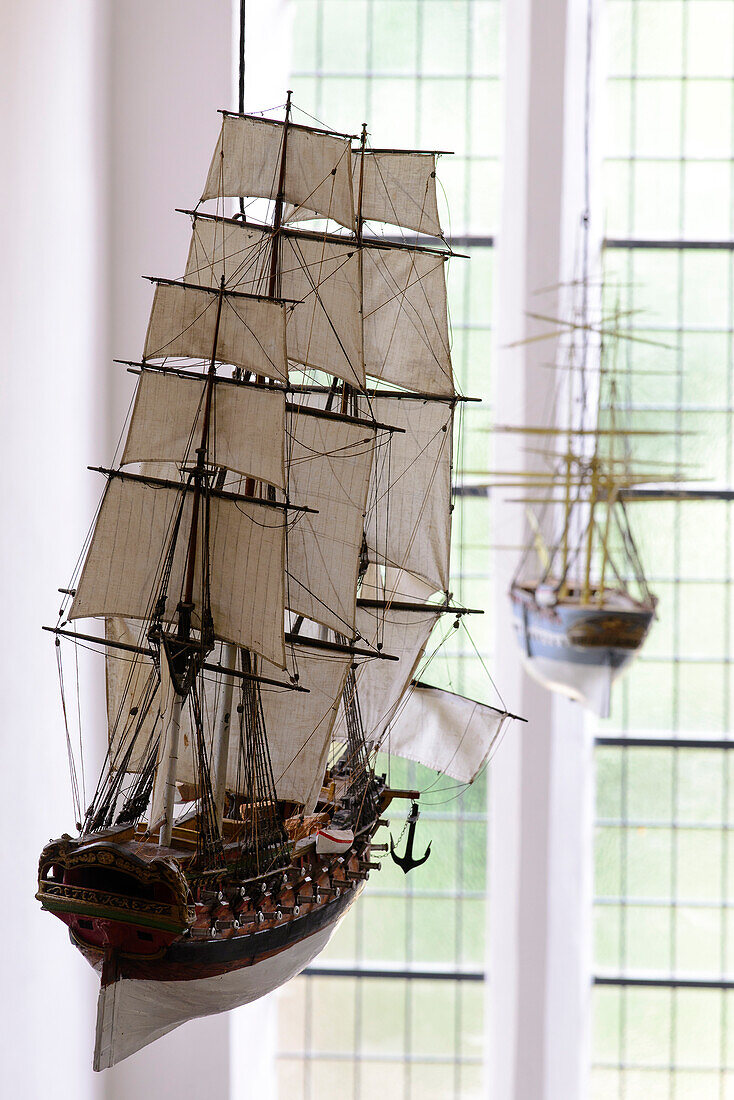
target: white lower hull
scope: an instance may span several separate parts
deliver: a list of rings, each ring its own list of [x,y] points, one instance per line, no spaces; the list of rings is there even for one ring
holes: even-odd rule
[[[569,661],[551,659],[540,656],[529,656],[523,655],[523,665],[530,676],[546,688],[563,694],[580,703],[601,718],[609,717],[612,682],[622,670],[614,668],[610,665],[577,664]]]
[[[303,970],[324,948],[339,924],[338,920],[267,959],[220,976],[180,981],[161,981],[122,979],[100,989],[97,1016],[94,1070],[102,1070],[111,1067],[189,1020],[230,1010],[259,999],[287,982]],[[355,900],[360,891],[354,890]]]

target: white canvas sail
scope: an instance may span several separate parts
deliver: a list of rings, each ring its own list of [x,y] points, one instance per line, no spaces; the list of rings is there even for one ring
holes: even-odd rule
[[[207,360],[211,359],[216,332],[216,358],[218,362],[231,364],[254,373],[287,382],[287,370],[284,305],[280,301],[229,294],[224,294],[217,326],[219,295],[210,290],[176,283],[161,283],[156,288],[144,349],[144,358],[150,360],[178,356]]]
[[[471,783],[485,764],[492,748],[499,738],[507,716],[505,712],[441,689],[424,684],[414,685],[396,710],[393,720],[383,735],[380,747],[391,754],[414,761],[463,783]]]
[[[308,688],[308,694],[264,688],[261,693],[264,719],[275,786],[278,798],[303,804],[307,813],[312,811],[322,787],[329,747],[347,672],[352,659],[348,656],[296,645],[287,647],[287,671],[292,675],[298,673],[300,685]],[[228,779],[233,788],[236,780],[238,739],[235,731],[230,739]],[[264,675],[276,675],[278,671],[264,663],[261,670]]]
[[[366,149],[363,158],[360,150],[352,150],[353,170],[353,192],[356,209],[359,201],[360,175],[362,179],[361,217],[365,220],[390,224],[419,233],[442,236],[436,197],[436,159],[434,153],[373,150]],[[304,208],[289,208],[285,220],[294,222],[318,218],[316,211]]]
[[[285,437],[285,397],[284,390],[237,384],[222,380],[216,382],[213,391],[211,420],[216,426],[216,433],[211,442],[210,457],[212,463],[285,489],[284,441]],[[138,462],[158,462],[179,464],[195,461],[195,450],[201,441],[206,379],[161,373],[145,370],[139,381],[129,429],[120,465]]]
[[[286,519],[283,510],[213,495],[210,504],[211,607],[216,637],[254,650],[282,668],[284,664],[283,631],[283,584]],[[122,616],[137,619],[149,619],[157,598],[161,569],[179,509],[181,490],[118,476],[108,484],[78,587],[68,618]],[[174,622],[183,585],[187,539],[178,538],[172,564],[165,621]],[[193,492],[186,492],[180,530],[189,531]],[[197,598],[202,587],[199,552],[194,588]],[[193,612],[192,623],[195,629],[199,627],[200,604]]]
[[[450,355],[444,263],[445,256],[413,249],[365,246],[363,250],[363,305],[365,368],[367,375],[412,391],[440,395],[454,395],[454,386]]]
[[[286,317],[288,359],[294,362],[324,370],[362,389],[365,381],[362,342],[359,254],[353,243],[283,232],[279,235],[278,280],[279,294],[289,302]],[[186,280],[217,288],[224,274],[227,288],[251,294],[267,293],[273,238],[271,229],[196,215],[186,268]]]
[[[106,653],[105,666],[110,768],[115,771],[122,769],[130,773],[139,772],[145,761],[146,755],[159,730],[161,711],[158,673],[149,655],[120,650],[111,646]],[[105,620],[105,637],[109,642],[148,649],[146,631],[140,621],[111,617]]]
[[[364,384],[364,370],[373,377],[415,392],[452,396],[455,392],[451,364],[444,265],[445,254],[365,240],[360,249],[355,242],[292,231],[282,233],[279,293],[286,299],[294,298],[303,303],[293,308],[291,316],[299,318],[288,344],[289,358],[321,368],[352,383]],[[196,217],[186,276],[214,287],[224,270],[227,286],[262,289],[266,258],[266,232],[230,221]],[[361,359],[359,271],[359,255],[362,267],[362,324],[364,368]],[[319,360],[322,348],[330,352],[327,359]]]
[[[338,632],[352,636],[355,628],[356,591],[366,502],[375,441],[375,430],[364,424],[326,418],[304,412],[289,414],[287,423],[289,490],[292,500],[317,510],[317,514],[303,513],[287,530],[287,556],[286,606],[291,610]]]
[[[283,185],[283,198],[295,206],[306,205],[323,217],[332,218],[349,227],[354,225],[350,139],[288,122],[287,130],[286,163]],[[273,200],[278,197],[284,126],[282,121],[226,114],[223,119],[219,140],[215,149],[201,200],[231,196],[251,196]]]
[[[379,582],[372,584],[377,572],[371,568],[362,589],[362,596],[384,600],[384,607],[359,607],[357,611],[357,628],[361,636],[372,646],[381,645],[385,652],[399,657],[399,661],[368,661],[355,672],[360,713],[367,742],[379,739],[392,719],[413,677],[431,633],[441,614],[429,607],[418,611],[396,610],[390,603],[405,598],[406,591],[412,601],[427,600],[434,590],[430,586],[403,574],[398,577],[390,571],[386,588]],[[334,733],[335,739],[346,739],[346,723],[342,709]]]
[[[367,548],[370,561],[408,571],[439,590],[448,590],[451,526],[452,407],[442,402],[413,399],[377,398],[370,399],[369,406],[378,421],[391,424],[404,430],[392,435],[388,444],[377,452],[371,480],[366,525]]]

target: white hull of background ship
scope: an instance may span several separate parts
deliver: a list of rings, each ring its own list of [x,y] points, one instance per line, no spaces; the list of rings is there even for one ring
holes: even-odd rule
[[[182,280],[157,279],[142,362],[128,365],[139,377],[122,453],[114,457],[82,567],[69,584],[56,628],[56,643],[96,647],[105,655],[109,738],[104,769],[74,838],[66,834],[43,849],[39,871],[39,901],[68,925],[72,941],[101,975],[94,1068],[108,1068],[185,1021],[252,1001],[289,980],[320,952],[378,864],[373,837],[391,800],[419,792],[390,790],[373,765],[380,746],[468,784],[483,766],[507,713],[415,681],[433,628],[443,615],[464,616],[449,594],[452,422],[458,401],[450,360],[444,267],[449,254],[437,219],[434,154],[372,149],[352,137],[293,123],[289,96],[284,121],[226,112],[201,201],[216,203],[214,212],[191,211],[192,241]],[[408,230],[424,243],[390,243],[373,234],[375,222]],[[69,620],[103,619],[104,633],[80,633]],[[254,222],[250,200],[264,200],[269,218]],[[325,229],[292,225],[306,218],[327,219]],[[420,860],[409,853],[398,858],[405,871]],[[418,808],[411,807],[410,849]]]

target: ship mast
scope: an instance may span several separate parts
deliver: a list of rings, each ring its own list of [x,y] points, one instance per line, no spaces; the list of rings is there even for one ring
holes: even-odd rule
[[[347,771],[352,774],[349,788],[354,822],[360,823],[365,813],[370,814],[374,808],[369,797],[370,774],[369,757],[357,691],[357,680],[354,668],[349,667],[343,691],[343,705],[346,727],[346,755]],[[363,123],[360,142],[360,165],[357,208],[355,222],[355,236],[358,247],[360,298],[360,322],[363,342],[363,221],[364,166],[367,135],[367,124]],[[358,412],[353,388],[345,381],[342,391],[341,412],[346,415],[350,410],[355,416]],[[360,580],[366,569],[366,554],[363,553],[359,573]],[[345,636],[337,635],[337,641],[346,642]]]
[[[188,657],[191,628],[191,617],[194,606],[193,595],[197,551],[200,505],[203,491],[208,475],[206,468],[209,448],[209,431],[216,364],[216,355],[224,292],[224,275],[222,275],[219,291],[211,357],[207,377],[200,444],[196,451],[196,466],[190,475],[194,482],[194,490],[187,556],[187,567],[183,597],[178,606],[178,652],[172,656],[166,653],[172,672],[177,659],[183,656]],[[176,778],[182,707],[187,692],[181,693],[176,675],[172,676],[174,691],[169,739],[169,751],[165,762],[164,785],[164,821],[160,829],[159,842],[162,846],[170,846],[173,826],[173,811],[176,792]],[[202,655],[207,644],[207,630],[206,615],[208,608],[202,606],[201,649]]]
[[[234,682],[232,676],[225,676],[218,720],[214,738],[213,753],[213,786],[215,817],[219,830],[223,827],[224,808],[231,727],[231,717]],[[275,298],[277,286],[279,235],[282,219],[285,196],[285,181],[288,126],[291,109],[291,90],[287,95],[278,181],[278,190],[274,207],[273,232],[268,283],[268,297]],[[237,657],[237,647],[228,643],[222,648],[222,665],[229,669],[235,669]],[[241,40],[241,57],[239,95],[239,112],[244,113],[244,89],[243,44]],[[257,486],[254,478],[248,477],[245,481],[245,496],[254,496]],[[257,375],[255,381],[259,384],[266,382],[263,375]],[[244,204],[240,196],[240,210],[244,215]],[[253,684],[252,690],[257,691]]]

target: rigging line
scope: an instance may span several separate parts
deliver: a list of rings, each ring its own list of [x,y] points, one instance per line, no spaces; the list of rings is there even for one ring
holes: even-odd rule
[[[387,554],[388,513],[390,498],[390,491],[427,450],[439,434],[444,434],[444,439],[433,461],[433,465],[417,518],[416,518],[401,561],[398,566],[401,570],[407,570],[405,563],[409,557],[418,534],[421,523],[428,504],[430,493],[433,487],[449,435],[442,426],[434,435],[414,459],[395,480],[392,485],[388,485],[381,497],[376,500],[377,506],[387,494],[385,544],[385,564],[397,565],[397,563],[389,561]]]
[[[151,661],[151,666],[140,694],[135,709],[137,710],[136,719],[130,740],[130,753],[134,743],[140,735],[154,701],[160,685],[160,677],[157,669]],[[109,740],[110,748],[118,735],[118,729],[129,687],[126,683],[126,689],[121,695],[118,716],[114,728],[110,730],[110,736]],[[128,735],[128,729],[123,729],[115,755],[115,760],[109,759],[112,766],[123,748],[124,743]],[[155,720],[149,738],[154,731],[157,719]],[[129,663],[136,664],[133,659]],[[122,659],[128,661],[127,657]]]
[[[74,652],[75,662],[76,688],[77,712],[77,717],[79,740],[79,754],[81,777],[81,791],[83,804],[86,804],[86,791],[85,772],[82,731],[81,699],[79,669],[79,655],[78,650],[75,646]]]
[[[321,451],[296,439],[301,449],[308,453],[292,461],[292,466],[296,467],[305,463],[310,463],[317,459],[329,459],[360,458],[373,453],[375,449],[372,439],[360,439],[326,451]],[[340,488],[346,492],[342,483],[338,482]]]
[[[470,641],[476,655],[484,671],[493,687],[502,706],[502,709],[507,712],[507,707],[503,698],[494,680],[491,675],[487,666],[473,639],[472,635],[462,617],[460,621],[461,625],[465,631]]]
[[[582,306],[584,321],[587,321],[588,302],[589,252],[590,220],[590,142],[591,86],[593,27],[593,0],[587,0],[585,56],[584,115],[584,133],[583,138],[584,146],[583,165],[584,209],[582,220],[583,255],[582,260]],[[586,387],[584,374],[588,355],[589,331],[585,328],[582,335],[582,386]]]
[[[57,621],[57,627],[62,621],[66,621],[66,610],[75,597],[69,593],[75,591],[77,584],[77,580],[82,570],[82,566],[86,558],[87,552],[92,540],[101,509],[106,495],[107,485],[105,485],[98,502],[91,522],[88,529],[79,554],[72,571],[68,584],[69,592],[63,595]]]
[[[426,659],[425,651],[431,636],[432,629],[419,649],[413,661],[411,670],[406,679],[406,685],[410,685],[411,680],[418,678],[418,670],[420,665],[420,675],[422,675],[445,643],[453,630],[452,625],[437,643],[431,654]],[[392,723],[402,707],[407,703],[407,698],[402,694],[396,703],[391,703],[382,713],[376,722],[370,727],[370,737],[386,722],[388,728],[384,728],[382,733],[375,739],[375,747],[379,749],[389,731],[389,727]],[[435,617],[436,623],[440,620],[437,614]],[[395,713],[390,715],[394,707]]]
[[[394,339],[398,321],[401,311],[406,315],[418,338],[428,350],[444,375],[452,381],[450,369],[448,375],[431,344],[425,319],[422,318],[417,305],[405,298],[409,291],[418,286],[420,292],[434,322],[434,329],[443,350],[450,362],[450,350],[446,345],[435,318],[434,310],[423,285],[436,271],[439,264],[443,265],[447,261],[442,257],[436,257],[436,262],[430,270],[418,274],[416,256],[411,256],[410,265],[416,276],[401,287],[394,275],[388,269],[383,256],[381,264],[368,252],[374,267],[379,273],[391,296],[363,316],[367,321],[380,310],[394,302],[398,301],[398,309],[388,345],[388,352]]]
[[[111,464],[113,467],[116,465],[123,437],[125,430],[132,418],[133,412],[133,405],[136,404],[139,391],[139,385],[134,388],[122,426],[112,457]]]
[[[275,780],[276,784],[280,783],[289,769],[306,749],[311,739],[319,733],[324,723],[328,721],[332,713],[338,711],[338,705],[342,695],[344,684],[348,669],[349,662],[345,661],[344,675],[342,679],[342,685],[339,690],[334,702],[329,703],[327,710],[319,720],[316,726],[306,738],[301,746],[285,766]],[[334,713],[334,725],[338,714]],[[331,730],[328,736],[331,737]]]
[[[77,776],[71,741],[66,704],[60,641],[57,637],[56,644],[56,654],[62,706],[67,747],[67,751],[70,775],[70,781],[72,793],[73,806],[77,827],[81,827],[82,815]]]

